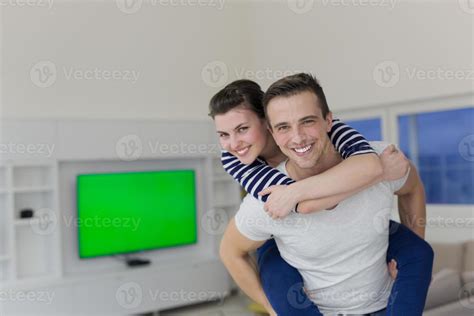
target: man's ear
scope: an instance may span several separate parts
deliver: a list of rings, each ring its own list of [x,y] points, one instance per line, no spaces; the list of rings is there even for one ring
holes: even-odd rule
[[[266,124],[267,128],[271,135],[272,134],[273,136],[273,130],[269,121],[268,120],[267,118],[267,123]]]
[[[330,132],[332,128],[333,122],[332,124],[333,118],[332,112],[328,112],[325,119],[327,123],[328,129],[327,127],[327,132]]]

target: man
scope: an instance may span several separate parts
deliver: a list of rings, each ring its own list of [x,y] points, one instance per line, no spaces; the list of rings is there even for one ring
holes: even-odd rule
[[[303,277],[306,293],[324,314],[365,314],[383,311],[387,305],[391,287],[391,281],[385,261],[388,242],[388,223],[394,193],[398,195],[401,208],[416,218],[424,218],[424,207],[423,188],[413,166],[406,176],[396,181],[380,183],[344,200],[332,210],[303,215],[292,213],[285,220],[273,219],[266,214],[262,203],[250,196],[245,198],[236,216],[229,224],[221,244],[221,258],[237,283],[248,296],[272,310],[265,296],[257,274],[248,257],[249,252],[256,249],[273,236],[284,259],[298,270]],[[273,84],[265,94],[264,105],[270,130],[277,144],[288,159],[278,167],[296,181],[321,173],[340,163],[342,159],[332,146],[327,135],[332,123],[332,117],[321,88],[315,79],[308,75],[300,74],[282,79]],[[413,210],[419,210],[420,214],[414,214]]]

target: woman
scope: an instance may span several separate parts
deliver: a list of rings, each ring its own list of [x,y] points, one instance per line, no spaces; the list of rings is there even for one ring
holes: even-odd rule
[[[322,174],[295,183],[290,179],[273,168],[286,158],[276,145],[267,129],[262,104],[263,93],[257,83],[247,80],[239,80],[230,84],[214,96],[210,103],[210,115],[215,121],[222,147],[227,150],[222,157],[224,167],[249,193],[263,201],[267,201],[268,196],[258,193],[271,193],[270,198],[277,196],[272,205],[265,205],[272,217],[282,217],[292,210],[304,213],[331,208],[349,194],[353,194],[381,180],[381,170],[380,162],[371,147],[361,135],[340,121],[335,120],[329,136],[335,147],[346,160],[342,163]],[[433,254],[430,246],[407,228],[395,222],[391,222],[391,231],[395,230],[390,236],[387,262],[391,262],[392,273],[397,275],[392,258],[398,262],[398,274],[393,287],[391,299],[387,308],[387,315],[421,315],[431,275]],[[272,239],[258,250],[259,271],[262,285],[269,302],[278,315],[321,315],[314,303],[295,306],[287,300],[288,290],[296,284],[302,284],[302,279],[297,270],[285,262],[281,257]],[[384,180],[401,178],[405,172],[404,168],[393,167],[388,170],[402,170],[402,173],[384,174]],[[396,162],[393,166],[404,164],[387,153],[388,161]],[[279,184],[289,185],[286,189],[266,187]],[[281,280],[271,276],[276,273],[284,276]],[[299,287],[301,296],[306,297]],[[353,170],[365,170],[358,173]],[[305,194],[294,194],[301,191]]]

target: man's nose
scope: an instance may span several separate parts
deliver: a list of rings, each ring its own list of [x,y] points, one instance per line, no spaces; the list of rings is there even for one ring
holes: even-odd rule
[[[304,140],[304,134],[302,128],[298,127],[297,127],[293,129],[292,133],[292,142],[296,144],[301,144]]]

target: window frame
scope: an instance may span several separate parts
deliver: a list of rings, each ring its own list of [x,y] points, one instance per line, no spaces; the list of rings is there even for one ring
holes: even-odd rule
[[[360,108],[356,110],[347,110],[337,111],[337,117],[344,121],[349,120],[369,119],[380,118],[381,120],[382,139],[387,142],[399,145],[399,136],[398,117],[403,115],[429,113],[430,112],[472,108],[474,105],[474,93],[465,93],[456,95],[429,98],[425,99],[415,99],[406,101],[368,107]],[[469,216],[474,217],[474,205],[468,204],[427,204],[427,209],[430,213],[430,217],[439,215],[446,217],[446,212],[455,211],[458,215],[463,214]]]

